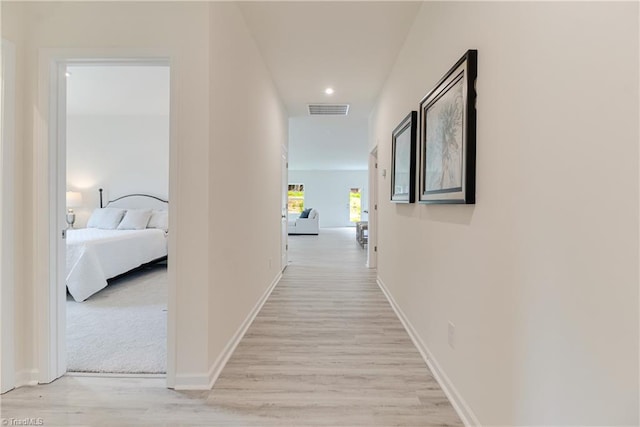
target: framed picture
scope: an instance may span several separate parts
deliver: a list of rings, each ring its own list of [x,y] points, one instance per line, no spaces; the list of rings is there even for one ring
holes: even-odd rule
[[[469,50],[445,75],[429,93],[420,101],[420,158],[419,203],[452,203],[475,204],[476,142],[476,113],[475,104],[476,100],[475,83],[477,75],[477,50]]]
[[[415,200],[415,179],[417,118],[417,112],[413,111],[405,117],[392,133],[392,153],[391,176],[391,201],[399,203],[413,203]]]

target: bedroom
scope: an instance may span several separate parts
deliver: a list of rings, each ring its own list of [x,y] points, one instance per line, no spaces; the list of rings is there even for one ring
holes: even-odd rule
[[[68,222],[66,253],[67,315],[67,368],[68,372],[136,374],[164,374],[166,370],[167,256],[169,163],[169,66],[161,63],[141,63],[128,61],[115,63],[84,63],[69,65],[66,71],[67,92],[66,167]],[[132,194],[145,194],[153,197],[140,196],[120,198]],[[92,240],[98,234],[102,240]]]

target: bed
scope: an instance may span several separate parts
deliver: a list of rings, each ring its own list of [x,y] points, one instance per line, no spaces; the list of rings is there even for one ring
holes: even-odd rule
[[[131,194],[103,203],[102,196],[102,189],[100,189],[100,209],[95,209],[85,229],[71,229],[67,231],[66,285],[71,296],[78,302],[82,302],[108,285],[107,280],[136,269],[143,265],[167,259],[168,214],[166,208],[168,202],[155,196],[143,194]],[[150,204],[140,199],[154,199],[157,205]],[[158,201],[165,206],[157,206]]]

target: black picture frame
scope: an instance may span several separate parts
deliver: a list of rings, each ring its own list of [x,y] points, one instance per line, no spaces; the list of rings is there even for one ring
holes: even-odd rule
[[[477,77],[477,50],[468,50],[420,102],[420,157],[419,202],[429,204],[475,204],[476,170],[476,97],[475,84]]]
[[[411,111],[392,132],[392,150],[391,173],[391,202],[398,203],[411,203],[415,202],[415,186],[417,139],[417,111]]]

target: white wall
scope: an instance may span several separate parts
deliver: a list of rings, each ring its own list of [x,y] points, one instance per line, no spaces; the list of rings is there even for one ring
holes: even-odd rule
[[[169,173],[169,116],[133,115],[77,115],[67,117],[67,185],[69,190],[82,192],[84,207],[75,209],[77,215],[75,227],[84,227],[91,212],[99,206],[98,188],[103,188],[105,201],[127,194],[138,193],[149,194],[168,199]]]
[[[398,205],[389,203],[388,177],[380,181],[378,273],[426,349],[469,420],[488,425],[638,425],[638,233],[639,229],[638,144],[638,3],[427,2],[421,10],[383,90],[371,122],[372,141],[379,141],[379,164],[390,165],[390,132],[468,48],[478,48],[477,113],[477,202],[475,206],[445,205]],[[447,344],[448,321],[455,325],[455,349]]]
[[[290,170],[367,170],[368,153],[368,119],[365,117],[349,116],[313,116],[291,117],[289,121],[289,160]]]
[[[16,200],[14,192],[15,172],[14,148],[15,144],[15,73],[16,65],[15,44],[2,38],[1,44],[0,119],[0,137],[1,141],[0,158],[0,291],[0,346],[13,349],[0,356],[0,394],[12,388],[15,381],[15,351],[15,342],[13,334],[15,321],[14,301],[15,263],[14,259],[15,251],[15,210]]]
[[[32,273],[31,266],[26,257],[20,255],[32,249],[31,235],[28,226],[30,217],[29,213],[31,208],[28,188],[29,178],[29,173],[22,167],[30,154],[28,147],[25,143],[28,132],[25,126],[25,115],[27,88],[25,84],[26,76],[25,64],[26,60],[25,48],[26,44],[25,36],[24,3],[2,3],[1,7],[2,23],[2,37],[14,43],[16,48],[15,101],[15,135],[14,157],[15,161],[14,174],[14,195],[15,199],[14,214],[15,232],[13,261],[14,279],[14,348],[3,348],[3,351],[13,351],[13,360],[15,364],[15,371],[7,376],[15,378],[17,383],[24,383],[29,380],[33,361],[30,344],[24,338],[30,331],[27,327],[34,315],[32,308],[26,302],[29,297],[29,289],[25,287],[30,280]],[[21,231],[25,233],[22,238],[18,238]]]
[[[288,131],[285,110],[260,54],[237,5],[232,3],[214,2],[210,7],[211,72],[210,77],[211,122],[210,181],[209,195],[210,253],[208,257],[211,273],[209,300],[210,364],[216,370],[221,368],[219,356],[225,355],[226,346],[243,326],[249,314],[263,295],[280,275],[281,241],[280,221],[282,192],[281,173],[281,147],[287,144]]]
[[[317,209],[320,215],[320,227],[334,227],[355,226],[355,223],[349,222],[349,194],[351,188],[361,188],[361,204],[363,211],[368,208],[368,172],[359,170],[353,171],[332,170],[318,171],[289,170],[289,183],[295,184],[301,183],[305,185],[305,207]],[[368,215],[363,212],[362,216],[362,220],[366,220]]]

